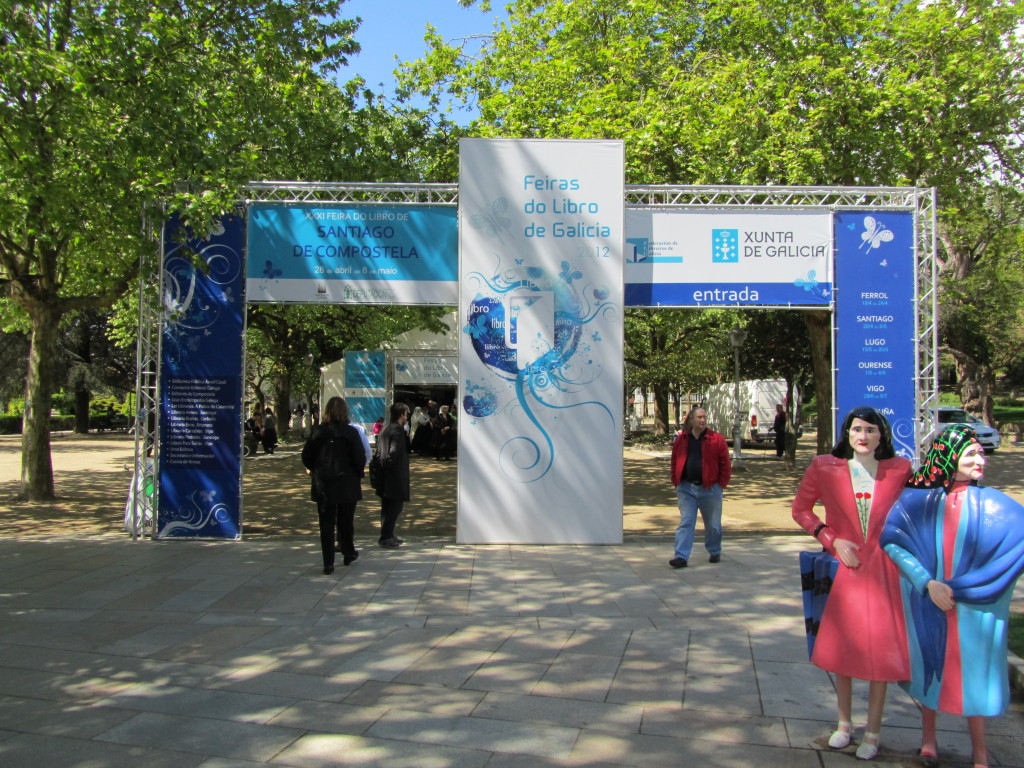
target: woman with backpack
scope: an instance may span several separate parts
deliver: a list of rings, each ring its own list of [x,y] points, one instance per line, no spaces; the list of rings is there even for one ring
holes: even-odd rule
[[[313,431],[303,448],[301,458],[312,479],[311,498],[317,502],[324,574],[333,574],[335,555],[335,531],[337,531],[338,550],[342,553],[344,566],[358,559],[359,554],[354,545],[354,515],[357,502],[362,498],[361,481],[366,463],[366,455],[359,432],[349,423],[349,411],[346,401],[340,397],[331,397],[325,408],[321,422]]]

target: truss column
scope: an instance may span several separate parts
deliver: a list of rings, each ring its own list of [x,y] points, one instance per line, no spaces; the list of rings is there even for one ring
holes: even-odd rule
[[[163,251],[163,240],[158,231],[154,231],[154,221],[147,218],[144,222],[144,230],[153,242],[154,248],[140,256],[138,309],[137,365],[134,434],[135,439],[133,477],[126,518],[126,523],[133,540],[141,536],[154,535],[158,497],[158,475],[157,468],[159,445],[158,433],[160,354],[160,305]]]

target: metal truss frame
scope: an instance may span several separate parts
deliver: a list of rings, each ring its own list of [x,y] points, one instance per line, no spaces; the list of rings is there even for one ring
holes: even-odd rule
[[[919,459],[936,427],[929,410],[938,403],[938,362],[937,208],[934,188],[897,187],[837,187],[690,185],[625,185],[624,203],[627,208],[726,209],[888,209],[914,212],[915,246],[918,291],[915,364],[918,413],[916,425]],[[153,477],[154,495],[134,494],[133,537],[155,529],[158,493],[159,429],[159,348],[162,335],[161,291],[162,237],[160,246],[140,266],[136,438],[135,478]],[[267,181],[250,183],[243,192],[245,206],[262,203],[379,204],[423,204],[453,206],[458,205],[458,184],[441,183],[339,183]]]
[[[760,209],[772,208],[802,210],[888,209],[913,212],[914,226],[917,292],[917,310],[915,328],[915,381],[917,412],[915,423],[917,453],[920,461],[937,427],[930,409],[938,404],[938,316],[937,217],[935,188],[893,187],[698,186],[662,185],[631,186],[626,185],[626,207],[641,208],[707,209]]]
[[[140,256],[138,307],[137,372],[135,395],[135,416],[133,428],[135,448],[132,484],[126,517],[126,526],[133,539],[155,533],[158,494],[159,404],[160,346],[162,325],[160,314],[162,285],[163,241],[154,226],[163,220],[163,216],[150,217],[143,213],[143,233],[160,245],[144,253]]]
[[[423,204],[456,205],[458,198],[458,185],[435,183],[409,184],[333,183],[269,181],[250,183],[246,190],[245,204],[264,202],[288,202],[406,204]]]

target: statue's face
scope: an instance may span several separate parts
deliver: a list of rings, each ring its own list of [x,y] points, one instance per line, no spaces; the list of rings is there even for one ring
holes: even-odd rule
[[[859,418],[854,418],[851,424],[849,432],[849,443],[855,455],[866,456],[873,456],[881,441],[881,431],[879,427]]]
[[[983,477],[985,468],[987,461],[985,455],[984,448],[976,442],[969,445],[963,452],[958,463],[956,478],[958,480],[966,480],[975,481],[979,480]]]

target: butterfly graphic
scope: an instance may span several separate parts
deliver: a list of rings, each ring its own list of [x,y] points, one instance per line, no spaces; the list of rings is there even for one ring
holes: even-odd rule
[[[509,205],[505,198],[498,198],[492,202],[488,211],[470,215],[469,224],[475,229],[482,230],[487,237],[495,237],[500,235],[501,230],[507,230],[512,221],[506,215]]]
[[[517,265],[521,265],[525,262],[523,258],[515,258],[515,264]]]
[[[568,285],[570,285],[574,279],[579,279],[583,277],[582,272],[578,270],[572,270],[569,261],[562,261],[561,264],[562,271],[559,273],[559,277]]]
[[[273,262],[267,259],[263,272],[263,276],[268,279],[276,279],[282,275],[282,271],[274,266]]]
[[[816,279],[816,270],[809,270],[807,273],[806,279],[802,278],[797,278],[794,282],[795,287],[802,287],[805,291],[812,292],[816,290],[818,286],[818,282]]]
[[[863,222],[865,227],[865,231],[861,233],[862,243],[860,249],[867,243],[869,252],[873,248],[878,248],[882,242],[891,242],[894,238],[894,234],[872,216],[865,216]]]
[[[486,315],[481,313],[477,315],[463,328],[463,332],[466,333],[478,341],[484,339],[488,334],[488,330],[486,322]]]

